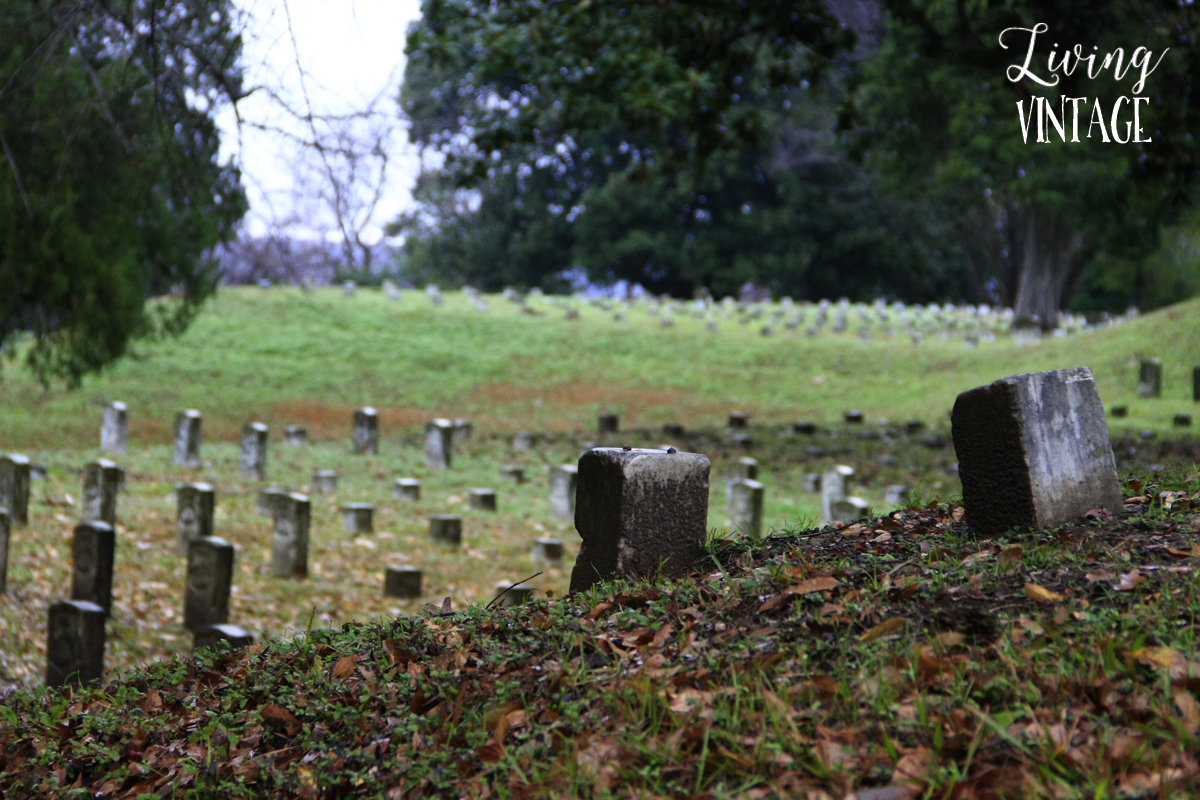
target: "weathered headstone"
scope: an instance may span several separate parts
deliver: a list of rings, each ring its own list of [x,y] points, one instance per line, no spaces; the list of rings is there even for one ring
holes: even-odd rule
[[[473,509],[493,512],[497,510],[497,500],[495,491],[487,488],[476,488],[470,490],[468,495],[469,507]]]
[[[0,594],[6,593],[7,589],[7,571],[10,535],[11,531],[11,526],[10,515],[6,508],[0,508]]]
[[[1173,418],[1173,425],[1177,427],[1190,427],[1192,423],[1192,415],[1185,413],[1176,413]]]
[[[545,564],[551,566],[560,565],[562,562],[564,550],[562,541],[554,538],[539,537],[535,541],[531,553],[531,558],[534,563]]]
[[[309,498],[302,494],[290,493],[279,501],[275,517],[272,541],[272,555],[271,574],[278,578],[306,578],[308,571],[307,562],[311,505]]]
[[[523,483],[525,478],[524,473],[524,468],[516,465],[505,465],[501,467],[501,476],[503,479],[510,480],[518,484]]]
[[[420,568],[412,566],[389,566],[385,568],[384,585],[384,597],[415,598],[421,596],[421,587],[423,574]]]
[[[102,608],[106,616],[110,614],[115,543],[115,532],[111,526],[102,522],[85,522],[75,526],[72,550],[73,559],[71,599],[92,602]]]
[[[185,627],[192,631],[227,622],[234,561],[234,547],[229,541],[215,537],[203,537],[191,540],[188,550],[184,621]]]
[[[289,425],[284,428],[283,444],[293,446],[298,446],[308,444],[307,428],[303,425]]]
[[[615,433],[619,432],[619,417],[615,414],[608,413],[602,414],[598,417],[598,431],[600,434]]]
[[[430,539],[436,544],[458,547],[461,543],[462,533],[462,518],[454,515],[431,515],[430,520]]]
[[[393,498],[406,501],[416,501],[420,499],[420,494],[421,484],[419,480],[414,478],[400,478],[395,481],[393,489]]]
[[[759,464],[756,459],[748,457],[741,457],[731,462],[726,469],[726,483],[727,487],[726,500],[727,505],[732,504],[732,490],[733,484],[741,480],[757,480],[759,473]]]
[[[819,473],[807,473],[802,476],[802,491],[809,493],[815,493],[821,491],[822,477]]]
[[[214,531],[215,491],[211,485],[204,483],[176,483],[177,515],[177,552],[182,555],[186,555],[190,542],[195,539],[212,536]]]
[[[346,533],[356,534],[373,533],[373,525],[374,505],[363,503],[350,503],[341,506],[343,529]]]
[[[450,420],[438,418],[427,423],[425,442],[425,464],[428,469],[442,470],[451,468],[453,437],[453,424]]]
[[[1122,405],[1112,406],[1110,413],[1113,418],[1123,418],[1128,416],[1128,410],[1127,406]]]
[[[831,521],[852,521],[868,516],[870,512],[869,503],[864,499],[854,496],[850,496],[831,502]]]
[[[462,444],[471,438],[472,432],[472,424],[470,420],[464,419],[455,419],[453,422],[453,428],[452,441],[456,444]]]
[[[264,488],[259,490],[257,495],[256,512],[257,516],[274,517],[280,498],[289,494],[286,490],[278,488]]]
[[[263,480],[265,476],[268,438],[268,427],[262,423],[249,423],[242,428],[240,444],[239,471],[242,475],[253,477],[258,480]]]
[[[1160,397],[1162,386],[1162,362],[1158,359],[1142,359],[1139,364],[1139,377],[1138,392],[1140,397],[1147,398]]]
[[[109,404],[103,408],[101,431],[101,450],[112,453],[122,454],[126,452],[128,437],[128,413],[125,403],[117,401]]]
[[[809,435],[815,434],[817,430],[817,426],[815,422],[807,421],[798,421],[793,423],[793,432],[798,434]]]
[[[195,630],[193,638],[193,653],[198,652],[206,648],[213,647],[222,642],[227,642],[232,649],[240,649],[254,644],[255,636],[239,626],[231,624],[218,624]]]
[[[844,421],[848,424],[862,424],[864,420],[864,411],[851,409],[844,412]]]
[[[599,448],[584,455],[579,461],[575,524],[584,542],[572,573],[570,592],[582,592],[600,580],[653,573],[661,568],[667,573],[685,568],[702,558],[707,529],[710,463],[706,455],[645,449]]]
[[[550,468],[549,504],[552,518],[563,521],[571,521],[575,520],[576,492],[578,474],[578,468],[573,465],[562,465]]]
[[[749,416],[746,412],[734,411],[729,414],[728,419],[728,428],[733,429],[742,429],[747,427]]]
[[[534,445],[535,438],[532,433],[525,431],[519,431],[514,436],[512,443],[513,450],[520,452],[531,451]]]
[[[28,525],[28,506],[31,476],[31,466],[29,458],[23,455],[10,453],[0,457],[0,506],[9,510],[11,525]]]
[[[743,451],[749,451],[753,449],[754,441],[751,435],[744,433],[736,433],[731,435],[730,440],[731,445],[736,449]]]
[[[314,493],[331,493],[336,492],[338,483],[338,472],[334,470],[314,470],[312,478],[312,488]]]
[[[846,479],[854,473],[854,469],[846,465],[838,465],[823,473],[821,481],[821,525],[833,519],[831,506],[835,502],[842,499],[846,496]]]
[[[1093,508],[1121,511],[1123,503],[1103,406],[1090,368],[1079,368],[1012,376],[958,395],[952,414],[952,432],[959,463],[967,521],[973,531],[986,535],[1003,533],[1015,527],[1041,529],[1074,521]]]
[[[730,487],[730,499],[728,510],[734,530],[757,540],[762,538],[764,486],[759,480],[743,479],[732,483]]]
[[[105,640],[105,610],[95,603],[76,600],[61,600],[50,604],[48,612],[47,635],[47,662],[46,685],[51,688],[69,684],[80,685],[100,680],[103,673],[103,659]]]
[[[378,454],[378,414],[375,408],[368,407],[361,407],[354,411],[352,436],[353,436],[354,453],[363,454],[367,453]]]
[[[911,492],[909,487],[901,485],[889,485],[885,487],[885,495],[884,504],[889,508],[894,508],[906,506],[910,502]]]
[[[1193,402],[1200,402],[1200,367],[1195,367],[1193,370]]]
[[[198,410],[190,409],[178,413],[175,418],[174,429],[174,465],[192,468],[200,467],[200,457],[201,427],[202,415]]]
[[[663,426],[663,435],[674,438],[679,438],[685,436],[685,428],[683,424],[677,423],[665,423]]]
[[[342,294],[346,297],[351,297],[355,295],[357,286],[355,281],[349,280],[343,282],[342,287]]]
[[[115,512],[120,473],[116,464],[106,459],[99,459],[85,463],[82,499],[82,520],[86,522],[93,521],[102,521],[112,526],[115,522]]]
[[[907,421],[905,425],[906,433],[910,435],[917,435],[924,431],[925,425],[924,421],[919,419],[912,419]]]
[[[505,579],[496,583],[494,587],[494,596],[497,600],[496,605],[500,607],[513,607],[523,605],[533,599],[535,588],[524,584],[515,585]]]

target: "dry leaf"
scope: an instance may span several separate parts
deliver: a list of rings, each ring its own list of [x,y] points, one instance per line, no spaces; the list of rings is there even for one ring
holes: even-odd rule
[[[880,623],[868,630],[859,637],[859,640],[864,642],[869,641],[900,631],[905,627],[906,621],[902,618],[891,618]]]
[[[838,581],[831,577],[817,577],[802,581],[786,590],[789,594],[804,595],[819,592],[830,591],[840,584]]]
[[[1041,603],[1045,603],[1060,602],[1064,600],[1064,596],[1055,592],[1049,590],[1037,584],[1027,583],[1025,587],[1026,594],[1029,599]]]
[[[1020,545],[1016,545],[1005,549],[998,555],[998,562],[1001,567],[1007,569],[1022,562],[1024,552],[1024,548]]]
[[[300,732],[302,726],[298,719],[290,712],[275,704],[267,704],[259,710],[260,717],[269,725],[276,728],[282,728],[288,736],[293,736]]]
[[[339,682],[344,680],[352,674],[356,665],[355,657],[351,655],[341,657],[333,668],[331,677],[334,682]]]
[[[1142,575],[1138,569],[1134,569],[1122,575],[1119,582],[1116,587],[1116,591],[1132,591],[1140,584],[1147,580],[1147,576]]]
[[[1149,666],[1153,666],[1167,670],[1172,679],[1177,679],[1185,677],[1187,672],[1187,660],[1181,652],[1169,647],[1138,648],[1133,654],[1139,662]]]

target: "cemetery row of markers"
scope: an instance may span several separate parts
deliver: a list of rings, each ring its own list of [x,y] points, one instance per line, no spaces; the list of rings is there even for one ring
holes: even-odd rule
[[[1090,369],[1020,375],[960,395],[951,416],[964,500],[973,530],[998,532],[1022,525],[1041,529],[1069,521],[1096,507],[1122,507],[1105,415]],[[570,581],[573,593],[611,575],[642,575],[661,564],[686,565],[698,554],[707,530],[709,459],[703,455],[663,449],[588,448],[577,464],[554,467],[550,477],[550,512],[560,520],[573,521],[584,542]],[[111,609],[117,495],[124,483],[124,470],[105,458],[85,465],[82,518],[74,533],[71,599],[49,605],[46,682],[50,685],[98,679],[102,671],[106,619]],[[176,486],[178,549],[188,560],[183,614],[197,649],[222,640],[241,646],[254,640],[252,635],[227,621],[234,562],[234,545],[213,535],[215,492],[207,483],[183,483]],[[270,574],[278,578],[305,578],[308,572],[310,501],[306,495],[266,487],[259,490],[257,512],[273,519]],[[31,465],[27,457],[11,454],[0,457],[0,592],[5,591],[10,524],[27,524]],[[764,489],[755,459],[736,458],[727,475],[726,504],[735,529],[756,539],[762,536]],[[865,499],[845,495],[854,468],[840,464],[822,474],[804,475],[804,489],[821,493],[821,522],[856,520],[871,514]],[[424,463],[433,470],[450,469],[455,438],[470,438],[470,421],[437,419],[427,425]],[[201,413],[191,409],[176,416],[173,460],[180,466],[199,467]],[[253,422],[243,430],[239,463],[241,473],[261,479],[265,476],[268,428]],[[119,402],[104,407],[101,449],[122,454],[128,440],[128,410]],[[378,414],[373,408],[355,409],[352,432],[355,453],[378,453]],[[418,567],[387,567],[384,583],[385,596],[420,597],[422,573]],[[462,517],[442,514],[430,516],[430,540],[451,547],[461,546]],[[373,532],[373,505],[343,504],[343,530],[353,534]],[[538,538],[531,554],[538,563],[561,564],[564,544],[558,539]],[[500,582],[496,596],[506,604],[524,603],[533,589]],[[420,499],[420,481],[399,477],[392,494],[402,502]],[[734,411],[727,422],[733,441],[748,444],[748,415]],[[496,511],[495,490],[474,488],[469,495],[471,508]],[[313,491],[335,491],[338,473],[319,469],[313,475]],[[302,425],[285,429],[284,444],[305,445],[308,434]],[[908,489],[890,485],[885,501],[889,508],[906,503]],[[618,416],[604,413],[597,422],[601,435],[619,432]],[[514,438],[513,449],[530,450],[534,436],[524,431]],[[1161,391],[1161,366],[1156,374],[1143,368],[1140,378]],[[522,467],[504,466],[501,475],[521,483],[525,479]],[[843,417],[848,424],[862,424],[863,412],[850,410]],[[797,422],[795,433],[815,434],[816,423]],[[908,434],[920,433],[924,423],[913,419],[904,426]],[[683,436],[678,424],[663,426],[666,435]]]

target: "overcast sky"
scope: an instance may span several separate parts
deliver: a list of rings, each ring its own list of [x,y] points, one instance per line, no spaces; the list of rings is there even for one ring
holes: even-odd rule
[[[315,203],[314,170],[306,169],[314,155],[298,148],[285,134],[255,129],[255,124],[282,129],[307,137],[304,124],[289,117],[271,97],[268,89],[299,110],[311,104],[314,114],[345,113],[363,108],[384,92],[383,110],[395,118],[397,107],[395,100],[404,67],[404,36],[408,24],[419,16],[419,0],[235,0],[235,4],[247,17],[244,53],[246,87],[262,87],[237,105],[243,124],[239,126],[232,108],[222,109],[217,118],[223,133],[224,156],[235,155],[241,164],[251,207],[247,220],[248,232],[260,236],[278,222],[292,221],[292,230],[312,232],[332,228],[331,217]],[[411,203],[411,189],[420,165],[416,154],[409,145],[402,129],[396,130],[390,149],[385,193],[373,219],[381,226]],[[297,60],[308,74],[302,82]],[[382,236],[377,224],[371,233]]]

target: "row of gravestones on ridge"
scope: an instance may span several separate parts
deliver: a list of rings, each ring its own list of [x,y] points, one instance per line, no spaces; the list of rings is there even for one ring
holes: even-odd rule
[[[958,455],[967,521],[978,534],[993,535],[1014,529],[1043,529],[1075,521],[1091,509],[1122,509],[1122,497],[1103,406],[1090,369],[1080,368],[1014,376],[958,395],[952,414],[952,434]],[[579,458],[574,523],[583,543],[571,577],[570,592],[580,592],[607,578],[650,574],[681,575],[705,560],[710,462],[703,454],[624,447],[592,449]],[[98,678],[102,669],[105,608],[91,602],[61,601],[50,606],[47,682]],[[282,567],[296,568],[297,556],[306,545],[308,502],[303,496],[290,495],[273,510],[277,520],[274,540]],[[194,581],[189,563],[189,592],[205,578]]]
[[[1139,361],[1138,394],[1140,398],[1157,398],[1162,396],[1163,380],[1163,366],[1160,359],[1143,359]],[[1193,402],[1200,402],[1200,367],[1194,367],[1192,373],[1192,386]],[[1176,413],[1173,418],[1173,425],[1177,427],[1190,427],[1192,423],[1192,416],[1188,413]],[[1125,418],[1128,413],[1128,406],[1118,405],[1110,409],[1111,415],[1115,418]]]

